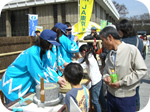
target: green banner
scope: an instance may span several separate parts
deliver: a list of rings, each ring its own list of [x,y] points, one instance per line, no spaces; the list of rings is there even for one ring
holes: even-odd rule
[[[107,26],[107,20],[101,20],[101,29],[102,29]]]
[[[110,22],[108,22],[108,25],[112,25],[112,23]]]

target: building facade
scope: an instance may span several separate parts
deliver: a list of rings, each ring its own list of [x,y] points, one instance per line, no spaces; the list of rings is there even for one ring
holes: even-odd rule
[[[78,22],[78,0],[14,0],[5,5],[1,13],[0,22],[0,37],[22,36],[28,36],[28,14],[38,14],[38,26],[43,26],[43,29],[51,29],[55,24],[55,23],[59,22],[63,23],[67,21],[71,23],[72,25]],[[101,19],[106,20],[109,22],[115,23],[116,22],[119,20],[119,15],[111,0],[94,0],[93,10],[91,18],[91,21],[95,22],[99,24],[100,24],[101,20]]]

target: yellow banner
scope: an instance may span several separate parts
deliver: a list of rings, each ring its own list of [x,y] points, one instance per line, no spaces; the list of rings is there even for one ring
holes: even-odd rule
[[[76,32],[79,32],[79,34],[77,35],[79,39],[83,36],[83,32],[84,34],[86,30],[88,25],[91,18],[91,16],[93,8],[93,4],[94,0],[80,0],[80,9],[79,13],[80,11],[79,15],[80,13],[79,22],[79,27],[77,23],[75,26]]]
[[[36,32],[38,29],[41,33],[43,30],[43,26],[36,26]]]

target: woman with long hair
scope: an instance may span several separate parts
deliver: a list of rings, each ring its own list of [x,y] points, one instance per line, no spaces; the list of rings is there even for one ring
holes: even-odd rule
[[[67,36],[66,31],[67,27],[68,29],[67,25],[66,25],[62,23],[56,23],[53,29],[51,30],[55,29],[54,31],[58,34],[60,32],[61,32],[57,39],[60,44],[61,44],[58,48],[59,51],[60,49],[60,52],[64,61],[68,63],[72,62],[72,58],[74,52],[75,53],[79,52],[79,48],[76,42],[78,39],[78,37],[75,37],[73,41],[72,41],[65,36]]]
[[[65,62],[64,59],[63,59],[58,46],[54,45],[53,46],[50,51],[49,49],[43,56],[44,57],[43,59],[44,63],[44,67],[48,69],[49,70],[57,71],[55,72],[60,76],[62,76],[62,73],[64,69],[63,69],[68,63]],[[52,30],[53,31],[57,34],[57,36],[56,40],[59,44],[59,37],[62,36],[63,33],[60,31],[62,30],[60,30],[55,27],[53,27]]]
[[[65,84],[65,82],[63,78],[59,77],[57,73],[44,67],[43,59],[43,55],[55,45],[57,46],[60,45],[57,41],[56,43],[56,35],[57,35],[54,31],[46,29],[41,33],[39,38],[36,44],[22,52],[15,60],[7,69],[4,74],[1,81],[0,82],[0,88],[4,94],[5,95],[6,103],[7,104],[11,102],[12,101],[14,101],[19,98],[30,92],[35,92],[35,86],[38,84],[40,84],[40,78],[44,78],[44,82],[51,82],[60,84],[60,86],[66,85]]]

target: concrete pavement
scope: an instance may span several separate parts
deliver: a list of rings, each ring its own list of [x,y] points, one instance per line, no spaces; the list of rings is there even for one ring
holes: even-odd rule
[[[141,112],[142,110],[147,104],[150,97],[150,47],[149,49],[149,53],[147,54],[145,62],[147,66],[148,70],[148,75],[143,78],[142,81],[142,85],[141,83],[139,94],[140,92],[140,108]],[[149,106],[150,108],[150,105]]]

